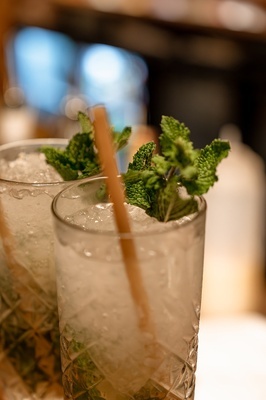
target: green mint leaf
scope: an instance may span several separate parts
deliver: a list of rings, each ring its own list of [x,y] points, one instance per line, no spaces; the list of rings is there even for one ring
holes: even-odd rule
[[[86,165],[91,163],[95,164],[99,164],[94,148],[94,142],[92,138],[86,133],[76,133],[70,141],[65,150],[65,154],[73,165],[75,165],[75,169],[83,171],[85,169]]]
[[[99,174],[101,171],[101,166],[98,157],[97,151],[94,140],[94,128],[88,116],[82,112],[78,112],[78,120],[80,124],[82,132],[75,134],[70,140],[67,146],[64,150],[60,150],[47,146],[40,149],[41,152],[45,154],[47,163],[53,166],[62,177],[66,181],[83,178]],[[126,126],[121,133],[112,131],[115,144],[115,150],[117,151],[123,148],[127,144],[131,134],[131,128]]]
[[[136,205],[144,209],[148,215],[156,218],[160,221],[165,221],[174,220],[197,211],[198,207],[197,202],[194,196],[206,193],[211,186],[217,181],[216,168],[223,158],[227,157],[230,147],[228,142],[216,139],[202,150],[194,149],[193,144],[190,139],[190,130],[183,124],[171,117],[163,116],[161,123],[162,132],[159,138],[161,151],[161,155],[154,154],[155,146],[152,142],[141,147],[135,155],[132,163],[129,164],[128,170],[124,175],[126,193],[129,203]]]
[[[185,176],[182,180],[182,184],[186,187],[189,194],[194,195],[201,195],[207,192],[212,185],[218,180],[216,173],[217,165],[221,162],[223,158],[227,157],[230,149],[230,146],[228,142],[217,139],[214,139],[212,143],[204,148],[200,151],[198,156],[195,160],[195,166],[197,170],[197,175],[196,179],[188,179]]]
[[[132,132],[131,129],[131,127],[125,127],[120,134],[120,132],[113,132],[113,140],[116,152],[122,149],[127,145]]]
[[[74,180],[78,178],[78,172],[75,167],[69,159],[68,157],[62,150],[51,147],[45,147],[47,146],[40,148],[40,150],[46,157],[46,162],[54,167],[57,171],[62,177],[65,181]]]
[[[151,168],[151,163],[154,152],[156,147],[155,143],[151,142],[148,142],[140,147],[133,157],[133,161],[129,164],[128,169],[131,170],[140,171]]]
[[[193,145],[189,138],[190,138],[190,130],[186,126],[173,118],[164,116],[163,115],[161,124],[162,132],[159,138],[162,155],[176,168],[177,167],[184,168],[190,165],[192,165],[197,154],[197,150],[194,150]]]
[[[166,116],[162,116],[161,122],[161,126],[162,132],[161,136],[166,136],[172,139],[173,141],[178,138],[182,138],[184,140],[188,142],[190,139],[190,131],[185,125],[185,124],[180,122],[172,117]]]
[[[88,161],[85,167],[82,171],[80,171],[76,179],[81,179],[97,175],[100,173],[99,167],[98,163],[95,163]]]
[[[125,189],[127,200],[130,204],[140,207],[146,210],[150,207],[151,200],[152,196],[152,190],[144,183],[142,171],[143,171],[147,174],[152,173],[152,157],[156,146],[152,141],[141,146],[138,150],[133,157],[133,161],[129,163],[128,170],[123,176],[125,184]]]
[[[169,181],[156,192],[156,197],[152,203],[150,208],[146,211],[148,215],[155,217],[158,221],[165,222],[172,220],[176,220],[186,215],[191,214],[197,211],[198,207],[196,200],[192,197],[186,197],[181,196],[177,183],[177,177],[173,176]]]
[[[156,171],[156,175],[161,176],[163,177],[167,175],[168,171],[171,169],[172,163],[165,159],[163,156],[157,154],[155,155],[154,155],[152,159],[154,172],[155,171]]]
[[[93,133],[93,126],[90,119],[89,118],[86,114],[80,111],[78,113],[78,120],[80,124],[82,132],[83,133],[87,133],[92,135]]]
[[[127,173],[123,175],[125,186],[126,199],[128,203],[139,207],[145,210],[147,210],[150,206],[150,199],[149,192],[146,187],[144,183],[141,179],[142,174],[138,170],[137,172],[133,171],[128,171]]]

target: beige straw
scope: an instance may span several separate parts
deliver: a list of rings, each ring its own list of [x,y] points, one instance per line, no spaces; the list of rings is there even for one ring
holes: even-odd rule
[[[154,327],[151,318],[149,305],[147,295],[143,283],[134,242],[131,236],[131,229],[127,212],[125,205],[124,192],[122,183],[118,176],[119,174],[115,158],[115,153],[113,147],[111,132],[105,108],[101,106],[98,106],[93,109],[94,116],[95,140],[98,153],[104,174],[107,178],[107,185],[108,191],[113,203],[115,218],[118,230],[121,235],[120,243],[125,267],[128,278],[133,299],[137,307],[140,328],[144,331],[151,333],[154,338]]]
[[[12,269],[17,263],[14,257],[13,240],[12,234],[11,233],[7,225],[5,218],[2,202],[0,202],[0,237],[2,238],[6,259],[8,266]]]

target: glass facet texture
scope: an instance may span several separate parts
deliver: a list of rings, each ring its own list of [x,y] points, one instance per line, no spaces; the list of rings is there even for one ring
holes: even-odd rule
[[[67,182],[30,183],[8,180],[6,176],[2,175],[0,181],[0,313],[0,398],[4,400],[58,399],[63,397],[61,374],[58,317],[54,264],[52,217],[51,212],[51,202],[55,195],[66,186]],[[34,152],[43,145],[49,145],[65,147],[66,141],[62,139],[36,139],[29,141],[23,141],[0,146],[0,159],[14,160],[20,152],[30,153]]]
[[[169,224],[156,224],[146,227],[147,218],[137,212],[131,234],[118,234],[110,216],[111,204],[102,201],[104,178],[97,178],[68,188],[55,197],[52,207],[54,217],[56,266],[63,382],[66,399],[134,399],[138,400],[161,399],[192,400],[194,396],[201,300],[206,206],[204,199],[198,198],[199,212]],[[150,316],[153,326],[152,332],[141,328],[139,317],[141,311],[136,307],[121,253],[121,240],[132,240],[136,249],[141,278],[148,301]],[[129,212],[135,214],[135,208]]]

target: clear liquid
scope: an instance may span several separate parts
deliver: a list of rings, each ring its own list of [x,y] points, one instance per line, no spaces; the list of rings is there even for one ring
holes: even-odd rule
[[[50,208],[52,199],[60,188],[47,186],[39,187],[26,184],[16,184],[0,181],[1,220],[1,231],[7,230],[7,236],[1,235],[0,242],[0,383],[0,390],[3,400],[26,399],[58,399],[63,397],[61,379],[60,349],[53,248],[53,232]],[[4,179],[28,181],[40,181],[45,182],[51,179],[58,181],[57,175],[51,174],[45,162],[39,158],[39,154],[27,154],[27,162],[33,162],[30,167],[25,163],[25,159],[8,163],[4,160],[0,161],[0,174]]]
[[[173,229],[173,224],[160,233],[142,235],[135,239],[144,287],[147,291],[150,309],[156,332],[155,338],[144,332],[139,328],[135,304],[132,298],[121,254],[119,242],[115,236],[110,235],[106,237],[87,232],[87,236],[66,236],[56,241],[59,276],[59,283],[58,287],[62,353],[63,377],[67,398],[102,398],[108,400],[123,398],[147,399],[158,398],[193,399],[194,391],[202,273],[203,233],[196,224],[186,224],[180,229]],[[101,224],[99,216],[86,211],[67,217],[69,221],[82,225],[87,229],[112,230],[112,217],[107,218],[112,209],[108,205],[106,209],[97,210],[105,215]],[[140,225],[142,233],[150,229],[142,220]],[[131,223],[137,230],[138,220]],[[158,222],[152,222],[153,233]],[[109,220],[106,227],[105,219]],[[74,397],[80,392],[80,397]]]

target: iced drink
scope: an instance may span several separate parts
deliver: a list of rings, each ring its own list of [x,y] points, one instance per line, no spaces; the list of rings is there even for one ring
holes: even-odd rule
[[[37,139],[36,140],[11,143],[0,147],[0,307],[0,400],[27,399],[57,399],[62,395],[61,372],[59,349],[59,337],[54,266],[52,223],[50,207],[53,197],[69,183],[63,182],[61,177],[50,167],[46,163],[42,154],[38,154],[37,150],[43,145],[50,145],[58,147],[65,147],[67,140]]]
[[[66,399],[124,400],[133,398],[137,400],[152,399],[161,399],[192,400],[194,395],[201,299],[205,218],[205,200],[198,198],[199,211],[176,221],[161,223],[150,217],[141,209],[131,205],[126,205],[130,217],[132,233],[124,235],[118,234],[114,223],[112,205],[108,200],[103,199],[104,178],[97,178],[85,183],[74,184],[55,197],[52,207],[54,217],[57,282],[61,343],[61,350],[64,392]],[[121,240],[134,241],[143,284],[147,295],[153,329],[148,331],[140,326],[139,313],[132,296],[121,253]]]

